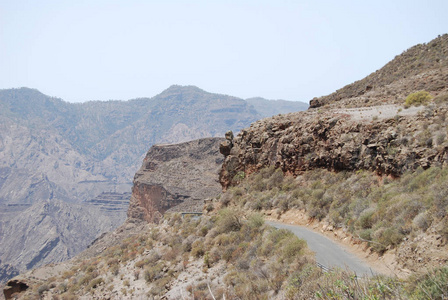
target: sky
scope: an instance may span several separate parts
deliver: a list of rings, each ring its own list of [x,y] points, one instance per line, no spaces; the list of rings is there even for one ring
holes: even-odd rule
[[[80,102],[90,100],[123,100],[155,96],[173,84],[197,86],[209,92],[231,95],[242,98],[259,97],[307,102],[314,97],[326,95],[375,71],[410,47],[420,43],[426,43],[440,35],[448,32],[448,0],[397,1],[295,0],[238,0],[179,1],[97,0],[84,1],[48,0],[0,0],[0,89],[27,87],[37,89],[45,94],[71,102]]]

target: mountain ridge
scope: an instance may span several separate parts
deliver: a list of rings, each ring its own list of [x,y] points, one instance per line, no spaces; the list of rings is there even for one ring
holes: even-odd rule
[[[99,219],[104,218],[103,232],[120,225],[126,218],[126,204],[129,200],[133,176],[141,164],[141,160],[151,144],[178,143],[205,137],[222,136],[228,130],[239,130],[262,116],[253,107],[241,98],[207,92],[197,87],[173,85],[154,97],[127,100],[93,101],[82,103],[70,103],[58,98],[47,96],[35,89],[25,88],[0,90],[0,216],[0,261],[24,271],[27,264],[20,264],[13,253],[6,254],[5,246],[19,248],[25,245],[23,251],[36,258],[33,266],[39,265],[39,252],[31,243],[13,245],[1,238],[14,236],[14,230],[24,231],[11,223],[20,215],[25,219],[33,219],[31,207],[40,201],[63,201],[71,205],[79,204],[94,211]],[[67,248],[69,255],[60,255],[65,259],[81,250],[73,242],[59,237],[50,248]],[[92,241],[101,230],[86,234],[86,239]],[[44,259],[46,263],[57,260],[57,254],[51,254],[52,259]],[[45,241],[39,241],[35,247],[45,248]],[[57,221],[52,218],[47,226],[57,226]],[[62,211],[66,206],[58,206]],[[34,226],[42,226],[37,221]]]
[[[282,298],[317,299],[327,295],[357,298],[411,298],[419,294],[423,299],[431,289],[444,292],[448,258],[447,212],[448,120],[448,81],[443,81],[446,68],[421,67],[406,78],[396,79],[395,72],[377,86],[363,87],[364,81],[345,88],[306,111],[279,115],[254,122],[235,137],[229,132],[219,148],[225,159],[221,167],[220,180],[222,187],[228,190],[203,206],[203,218],[197,219],[174,214],[161,219],[161,224],[145,223],[154,221],[150,213],[145,215],[144,208],[150,212],[157,204],[153,200],[165,192],[156,178],[163,178],[184,162],[182,156],[192,155],[186,151],[169,152],[168,148],[185,147],[186,143],[177,145],[152,147],[135,177],[133,211],[125,224],[114,232],[106,234],[75,260],[64,266],[72,272],[61,274],[61,269],[53,268],[40,279],[28,273],[23,281],[16,279],[5,291],[10,291],[21,282],[32,286],[27,295],[44,295],[48,297],[58,294],[75,297],[126,298],[141,296],[174,299],[187,295],[196,298],[208,298],[208,292],[231,298]],[[417,272],[408,282],[386,277],[358,280],[356,274],[343,271],[328,272],[310,258],[304,242],[287,236],[287,232],[266,228],[261,213],[276,218],[293,208],[310,222],[315,221],[325,222],[322,229],[352,240],[370,254],[392,253],[395,265]],[[405,98],[421,88],[427,88],[430,96],[423,105],[406,107]],[[156,174],[157,168],[174,157],[181,158],[171,170]],[[429,266],[439,266],[445,264],[442,268],[422,274],[417,273]],[[428,291],[419,283],[430,278]],[[43,283],[56,273],[52,286]],[[142,183],[147,187],[158,187],[153,195],[151,189],[140,188]],[[442,278],[443,290],[435,279]],[[174,180],[189,180],[188,175]],[[180,191],[179,184],[171,184]],[[174,101],[183,101],[183,95]]]

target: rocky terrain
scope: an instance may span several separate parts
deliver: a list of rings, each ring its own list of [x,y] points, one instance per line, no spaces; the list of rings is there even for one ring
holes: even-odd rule
[[[447,208],[448,113],[447,61],[448,35],[444,35],[427,44],[413,47],[373,74],[328,96],[313,99],[309,111],[275,116],[258,121],[235,136],[228,131],[225,140],[208,139],[175,145],[155,146],[149,151],[140,170],[136,173],[127,222],[118,229],[101,237],[77,259],[65,264],[39,269],[14,279],[4,291],[8,297],[23,284],[28,287],[22,298],[45,297],[131,299],[137,297],[177,299],[186,297],[200,299],[217,298],[321,299],[326,297],[356,299],[442,299],[447,292],[448,256]],[[361,280],[348,271],[323,271],[316,266],[304,243],[283,230],[275,230],[264,225],[262,213],[283,221],[288,213],[292,216],[299,214],[305,222],[316,222],[322,229],[362,247],[365,253],[380,261],[392,259],[394,266],[414,275],[403,279],[381,276]],[[209,198],[200,188],[217,181],[212,173],[220,168],[219,180],[225,192],[209,201],[200,219],[165,212],[191,200]],[[419,102],[407,103],[423,88],[430,93]],[[198,163],[202,157],[208,158],[207,169]]]
[[[41,201],[34,204],[24,211],[28,213],[19,214],[10,220],[4,229],[2,243],[3,246],[0,253],[4,263],[16,266],[17,269],[22,270],[30,269],[36,266],[56,261],[66,260],[87,247],[90,242],[106,230],[112,230],[116,224],[112,223],[109,218],[103,216],[92,208],[68,203],[54,199],[50,201]]]
[[[381,104],[402,103],[402,100],[411,92],[425,90],[430,92],[435,95],[439,93],[447,90],[446,83],[448,79],[448,33],[438,37],[426,44],[420,44],[412,47],[396,57],[382,68],[374,72],[365,78],[348,85],[327,96],[311,99],[310,104],[311,108],[327,106],[347,108],[348,107],[361,107]]]
[[[221,151],[226,157],[220,175],[220,180],[224,188],[238,191],[241,203],[247,207],[268,209],[280,206],[280,212],[293,207],[305,210],[311,220],[317,219],[346,232],[355,233],[355,240],[368,241],[372,251],[394,253],[394,263],[418,273],[425,267],[443,266],[447,263],[446,214],[446,188],[445,175],[448,159],[447,122],[448,104],[448,82],[445,78],[447,63],[448,36],[444,35],[427,44],[414,47],[397,57],[382,69],[362,80],[346,87],[329,96],[320,98],[321,104],[315,102],[308,111],[287,114],[261,120],[244,129],[233,139],[221,145]],[[254,195],[262,189],[263,181],[256,179],[250,186],[259,187],[251,194],[247,187],[238,185],[247,177],[258,174],[268,167],[279,169],[285,175],[292,175],[303,183],[286,184],[286,189],[293,189],[294,184],[298,184],[297,190],[283,196],[279,191],[271,191],[269,200],[255,200]],[[432,99],[423,105],[411,106],[405,105],[407,96],[413,95],[423,88],[427,89]],[[409,59],[417,61],[423,58],[422,69],[414,68],[401,79],[398,71],[405,69]],[[370,80],[376,82],[364,93],[349,93]],[[365,183],[359,178],[372,178]],[[395,74],[389,78],[383,74]],[[352,176],[343,180],[345,174]],[[363,192],[357,190],[361,184]],[[390,90],[397,91],[391,95]],[[396,74],[390,70],[398,70]],[[307,191],[312,186],[317,187]]]
[[[143,161],[143,165],[135,175],[131,199],[128,211],[128,218],[143,220],[149,222],[158,222],[166,211],[173,207],[183,204],[184,212],[202,212],[205,200],[213,198],[219,195],[222,190],[218,180],[218,171],[223,163],[219,153],[219,145],[223,138],[206,138],[178,144],[168,145],[156,145],[151,147]]]
[[[397,57],[380,70],[328,96],[312,100],[311,107],[308,111],[287,114],[261,120],[252,124],[250,128],[242,130],[225,151],[227,155],[221,174],[221,181],[225,187],[229,186],[238,172],[251,173],[264,167],[272,165],[279,167],[287,174],[297,175],[306,170],[317,168],[324,168],[337,171],[366,169],[375,171],[381,175],[399,176],[408,170],[414,170],[419,166],[426,168],[432,165],[444,165],[448,158],[448,145],[446,139],[446,100],[448,92],[448,61],[447,57],[448,35],[444,35],[425,45],[417,45]],[[404,105],[407,95],[425,89],[435,98],[431,105],[407,111]],[[415,61],[416,66],[410,67],[410,61]],[[364,111],[365,118],[361,118]]]
[[[377,118],[364,121],[355,120],[348,114],[343,114],[336,110],[328,110],[322,113],[311,111],[284,115],[256,122],[249,128],[243,130],[232,142],[233,146],[225,160],[221,175],[221,181],[225,187],[229,186],[239,172],[250,174],[264,167],[273,165],[280,168],[286,173],[296,176],[307,170],[322,168],[337,171],[349,170],[353,171],[362,169],[375,171],[380,175],[390,175],[396,178],[407,171],[416,169],[420,166],[426,168],[432,165],[444,165],[448,160],[448,142],[445,138],[446,134],[446,121],[447,105],[431,106],[409,115],[401,115],[398,108],[395,116],[387,119]]]
[[[132,178],[148,148],[155,143],[176,143],[204,137],[221,136],[229,129],[239,130],[262,116],[245,100],[234,97],[209,93],[192,86],[173,86],[152,98],[143,98],[126,101],[91,102],[72,104],[57,98],[47,96],[36,90],[25,88],[0,91],[0,257],[2,263],[18,268],[22,271],[29,267],[52,261],[60,261],[80,251],[101,233],[119,225],[125,220],[132,183]],[[86,217],[92,217],[92,230],[85,230],[82,247],[70,239],[45,238],[48,228],[57,228],[64,222],[48,217],[52,225],[38,222],[31,224],[21,223],[16,220],[38,220],[42,211],[40,207],[32,207],[40,203],[50,203],[52,210],[61,209],[58,215],[67,216],[80,204],[90,212]],[[40,255],[40,248],[54,248],[52,255]],[[36,243],[29,234],[44,234],[38,238],[42,243]],[[22,252],[32,256],[21,262]],[[71,231],[81,229],[83,223],[72,227]],[[56,230],[54,236],[62,235],[63,231]],[[11,249],[21,249],[11,253]],[[64,205],[54,204],[63,201]],[[68,250],[59,251],[60,247]],[[35,263],[29,264],[33,258]]]
[[[126,213],[129,206],[129,201],[131,197],[131,192],[124,193],[104,192],[94,198],[86,201],[82,204],[87,207],[91,205],[92,206],[99,209],[103,214],[111,219],[114,223],[114,228],[122,224],[122,220],[126,218]]]

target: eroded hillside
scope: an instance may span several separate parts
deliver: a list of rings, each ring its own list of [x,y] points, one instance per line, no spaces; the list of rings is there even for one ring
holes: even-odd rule
[[[277,299],[442,299],[448,291],[446,284],[448,278],[447,185],[448,143],[446,139],[448,103],[446,74],[447,34],[426,45],[416,46],[370,76],[314,103],[315,108],[308,111],[277,116],[256,122],[235,137],[229,133],[218,149],[225,157],[219,178],[226,192],[204,203],[201,218],[193,218],[167,213],[158,203],[175,203],[177,198],[168,195],[157,180],[165,175],[156,173],[162,161],[170,161],[172,157],[159,146],[150,151],[135,179],[135,186],[140,185],[139,178],[144,178],[148,190],[135,194],[133,211],[138,212],[138,218],[131,218],[119,229],[100,238],[85,252],[69,263],[36,270],[15,279],[4,291],[11,293],[23,283],[29,287],[20,297],[110,298],[115,299],[142,297],[175,299],[189,297],[201,299],[220,298],[258,299],[262,298]],[[405,272],[404,280],[382,275],[361,279],[348,271],[319,269],[303,243],[286,231],[273,229],[263,224],[263,214],[277,220],[295,223],[298,216],[307,223],[316,222],[335,236],[360,246],[365,254],[374,256],[378,265],[392,259],[395,269]],[[183,172],[194,159],[183,165],[182,159],[174,161],[164,172],[176,172],[178,164],[184,167],[172,188],[183,188],[179,182],[186,179]],[[424,89],[428,92],[420,101],[415,93]],[[201,158],[204,147],[197,153],[183,153]],[[160,225],[146,224],[142,221],[160,221]],[[151,175],[155,178],[156,184],[151,183]]]
[[[417,45],[399,56],[382,68],[363,79],[345,87],[330,95],[311,101],[311,107],[308,111],[287,114],[264,119],[253,123],[250,128],[242,130],[232,143],[232,148],[226,150],[229,154],[226,158],[221,175],[221,181],[225,187],[230,185],[238,172],[251,173],[264,167],[275,165],[286,173],[296,175],[306,170],[317,168],[324,168],[337,171],[362,169],[375,171],[380,175],[391,175],[396,177],[408,170],[414,170],[418,167],[428,168],[433,165],[444,165],[447,160],[448,143],[446,138],[448,91],[448,35],[443,35],[424,45]],[[431,102],[419,107],[405,105],[407,96],[423,90],[429,93]]]
[[[0,91],[0,215],[0,261],[6,264],[14,262],[14,266],[23,271],[25,266],[34,266],[71,257],[96,238],[98,234],[119,226],[125,220],[134,173],[140,165],[145,152],[153,143],[176,143],[204,137],[221,136],[229,129],[239,130],[262,116],[243,99],[210,93],[193,86],[173,86],[152,98],[144,98],[127,101],[95,101],[73,104],[54,97],[49,97],[36,90],[25,88]],[[78,203],[91,212],[92,220],[85,222],[92,225],[93,230],[84,230],[83,243],[79,244],[61,236],[64,231],[56,230],[57,239],[45,238],[48,227],[57,228],[62,223],[72,223],[69,213]],[[66,205],[54,205],[59,208],[60,220],[49,218],[53,224],[44,226],[40,223],[28,224],[16,223],[17,219],[38,220],[40,210],[32,207],[37,203],[63,200]],[[69,235],[79,236],[75,229],[83,227],[81,223],[73,227]],[[43,235],[35,239],[29,236],[32,232]],[[5,278],[1,274],[13,274],[8,271],[0,272],[0,281]],[[39,255],[43,249],[52,255]],[[27,260],[19,254],[27,252]],[[7,265],[4,270],[10,270],[11,266]],[[61,248],[68,251],[57,251]]]
[[[310,104],[311,108],[326,106],[340,107],[344,108],[351,107],[358,107],[375,105],[387,103],[400,103],[409,93],[422,90],[428,91],[435,95],[441,92],[447,91],[448,71],[448,34],[444,34],[426,44],[420,44],[412,47],[396,57],[382,68],[374,72],[365,78],[348,85],[327,96],[311,99]]]

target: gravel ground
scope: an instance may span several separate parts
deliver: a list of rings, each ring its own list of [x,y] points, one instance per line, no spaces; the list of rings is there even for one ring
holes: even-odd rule
[[[366,107],[360,108],[338,109],[334,111],[335,113],[346,114],[350,115],[353,120],[360,121],[370,121],[374,118],[383,119],[393,118],[397,115],[404,116],[416,115],[416,114],[421,111],[426,107],[422,106],[417,107],[413,106],[406,109],[402,106],[398,105],[381,105],[379,106]]]

